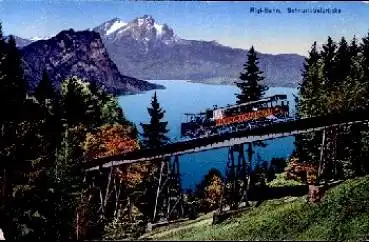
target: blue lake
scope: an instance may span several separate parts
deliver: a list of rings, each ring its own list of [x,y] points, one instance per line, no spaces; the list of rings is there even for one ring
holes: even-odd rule
[[[173,140],[180,139],[180,123],[187,120],[183,113],[194,113],[202,111],[215,105],[222,106],[236,103],[236,98],[235,93],[240,93],[237,87],[229,85],[213,85],[194,83],[178,80],[157,80],[152,82],[164,85],[166,89],[160,90],[156,90],[159,103],[166,112],[163,120],[168,121],[169,137]],[[185,155],[180,157],[180,165],[182,182],[183,188],[194,188],[195,184],[201,181],[210,168],[217,168],[224,173],[227,161],[228,153],[227,148]],[[149,91],[144,93],[119,97],[119,103],[123,109],[126,118],[135,123],[139,129],[139,132],[143,132],[139,123],[148,123],[150,119],[147,109],[151,104],[151,99],[155,91]],[[294,137],[287,137],[265,142],[268,146],[264,148],[256,148],[254,156],[254,166],[256,162],[258,154],[262,160],[270,161],[273,157],[282,157],[287,158],[292,152],[294,148]],[[294,112],[295,103],[293,95],[297,95],[297,89],[291,88],[275,87],[270,89],[266,92],[266,96],[277,94],[286,94],[290,102],[290,112]]]

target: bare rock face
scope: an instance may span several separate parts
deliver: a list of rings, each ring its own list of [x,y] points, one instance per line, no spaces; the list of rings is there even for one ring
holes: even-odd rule
[[[239,73],[243,70],[243,65],[247,59],[247,50],[228,47],[213,41],[185,40],[175,34],[172,28],[165,24],[158,24],[152,16],[144,15],[129,22],[125,22],[117,18],[112,19],[92,29],[99,33],[110,56],[122,73],[144,79],[189,80],[229,84],[234,82],[239,77]],[[282,86],[295,87],[301,79],[301,70],[303,67],[304,57],[294,54],[286,54],[274,55],[258,53],[260,60],[260,68],[264,73],[266,84],[270,86]]]
[[[62,81],[72,76],[77,76],[82,79],[91,82],[96,82],[99,86],[104,85],[108,92],[116,94],[126,94],[155,89],[163,87],[161,86],[144,81],[135,78],[122,75],[118,70],[116,66],[110,58],[106,50],[98,33],[91,31],[75,31],[72,29],[61,32],[51,39],[35,41],[21,49],[25,67],[25,77],[29,82],[31,88],[35,88],[40,80],[42,76],[43,69],[46,69],[55,86],[59,87]]]

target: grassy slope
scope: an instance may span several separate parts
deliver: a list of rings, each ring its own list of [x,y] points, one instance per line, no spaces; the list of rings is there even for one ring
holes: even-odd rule
[[[356,241],[369,239],[369,176],[368,176],[347,181],[329,191],[323,201],[317,205],[308,205],[305,198],[298,198],[292,201],[288,201],[274,200],[266,202],[259,207],[254,209],[238,218],[227,221],[217,225],[203,225],[185,230],[178,231],[159,239],[164,240],[345,240]]]

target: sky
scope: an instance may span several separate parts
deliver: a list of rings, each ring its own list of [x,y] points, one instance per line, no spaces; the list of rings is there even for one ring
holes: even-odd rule
[[[283,53],[296,53],[306,56],[314,40],[323,45],[329,35],[336,41],[343,36],[350,40],[355,34],[358,38],[364,37],[369,31],[369,1],[345,2],[322,2],[318,1],[302,2],[284,1],[286,2],[270,1],[259,2],[221,1],[212,2],[206,1],[133,1],[111,0],[17,0],[0,0],[0,19],[5,34],[13,34],[24,38],[43,37],[51,37],[65,29],[83,30],[94,27],[112,18],[117,17],[127,22],[146,14],[151,16],[160,24],[166,23],[180,37],[185,39],[202,40],[210,41],[215,40],[219,43],[231,47],[247,49],[253,45],[257,51],[264,53],[278,54]],[[341,9],[341,14],[295,13],[288,13],[287,8],[311,9],[322,8]],[[279,9],[282,13],[253,13],[249,11],[251,7],[274,10]]]

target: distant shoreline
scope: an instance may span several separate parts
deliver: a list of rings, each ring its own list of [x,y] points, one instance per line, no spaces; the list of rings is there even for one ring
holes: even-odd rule
[[[214,82],[210,80],[188,80],[188,82],[194,83],[198,83],[210,85],[228,85],[233,86],[236,84],[225,81],[215,82]],[[270,87],[278,87],[293,88],[297,88],[298,86],[297,82],[294,86],[293,84],[287,85],[267,85]]]
[[[194,83],[210,85],[219,85],[234,86],[236,85],[228,81],[222,80],[205,79],[203,80],[193,80],[189,79],[189,80],[180,79],[176,80],[160,79],[156,79],[150,80],[151,79],[146,79],[144,80],[149,82],[162,81],[174,81],[172,82],[179,81],[185,81],[190,83]],[[298,83],[294,84],[290,83],[287,83],[287,85],[268,85],[268,87],[274,87],[293,88],[298,88]]]

